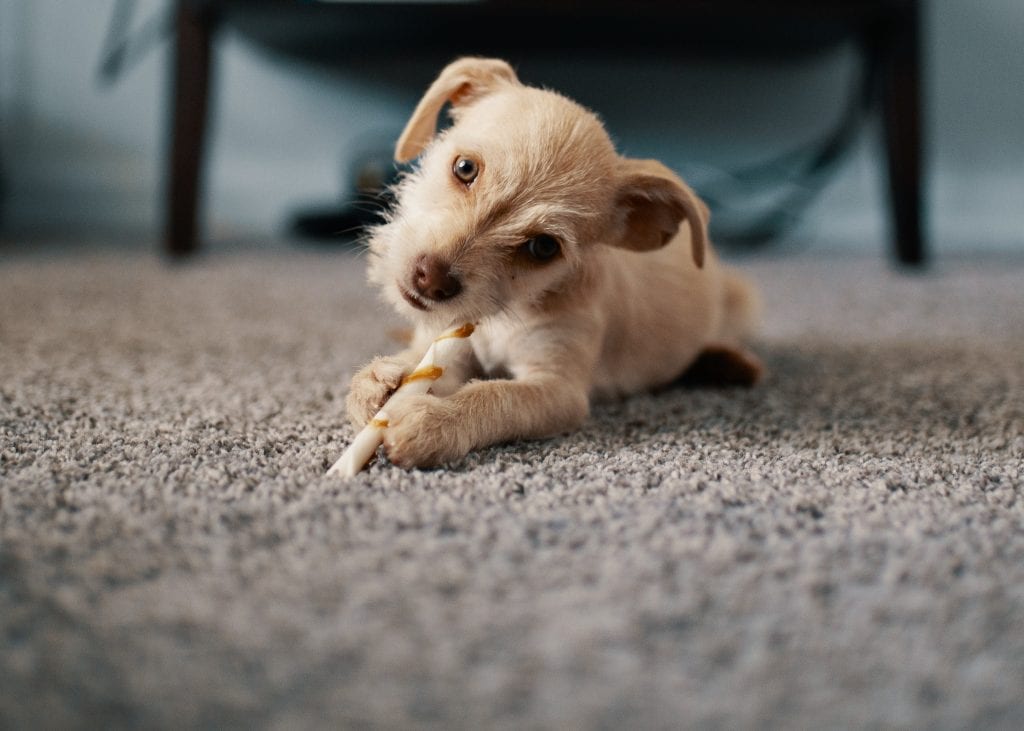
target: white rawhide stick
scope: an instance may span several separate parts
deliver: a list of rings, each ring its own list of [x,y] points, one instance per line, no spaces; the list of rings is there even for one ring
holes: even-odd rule
[[[414,370],[403,378],[398,388],[370,421],[356,436],[352,443],[328,471],[327,475],[354,476],[365,467],[383,441],[383,433],[390,423],[386,410],[387,404],[398,398],[409,395],[427,393],[444,372],[458,362],[469,346],[468,339],[474,330],[474,324],[466,324],[450,328],[436,338]]]

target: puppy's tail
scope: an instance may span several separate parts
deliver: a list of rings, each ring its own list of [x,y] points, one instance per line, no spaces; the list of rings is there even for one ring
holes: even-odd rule
[[[757,330],[761,319],[762,303],[756,288],[751,281],[731,268],[723,267],[722,278],[723,315],[721,336],[726,343],[738,343],[751,337]]]

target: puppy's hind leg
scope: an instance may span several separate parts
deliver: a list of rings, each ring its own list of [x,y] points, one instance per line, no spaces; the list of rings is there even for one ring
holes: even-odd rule
[[[756,288],[750,280],[730,268],[722,267],[722,299],[723,317],[719,332],[715,342],[737,344],[750,337],[758,327],[761,313],[761,302]]]
[[[760,360],[740,344],[755,331],[759,319],[761,306],[757,291],[751,282],[733,270],[724,267],[722,274],[722,321],[716,337],[706,346],[678,380],[681,384],[707,386],[753,386],[761,379],[764,369]]]

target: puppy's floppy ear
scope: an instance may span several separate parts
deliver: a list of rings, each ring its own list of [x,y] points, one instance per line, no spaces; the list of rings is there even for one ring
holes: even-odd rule
[[[438,115],[446,101],[456,106],[464,105],[489,93],[503,84],[518,84],[518,78],[509,64],[504,60],[466,57],[457,60],[448,65],[428,89],[414,111],[396,145],[395,158],[397,162],[405,162],[419,155],[435,135]]]
[[[625,158],[620,161],[617,200],[617,228],[608,244],[637,251],[651,251],[666,245],[676,234],[682,221],[687,220],[691,230],[692,259],[699,268],[703,267],[707,233],[707,225],[710,214],[708,208],[688,186],[663,164],[653,160],[637,160]]]

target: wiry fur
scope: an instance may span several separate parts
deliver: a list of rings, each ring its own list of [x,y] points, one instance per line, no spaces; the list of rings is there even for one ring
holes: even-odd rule
[[[349,415],[361,427],[414,366],[437,331],[453,323],[476,321],[474,379],[453,393],[421,396],[390,405],[385,445],[390,460],[404,466],[428,466],[458,459],[472,449],[513,439],[545,437],[578,427],[587,416],[590,397],[623,396],[672,382],[708,347],[724,348],[756,371],[756,361],[739,350],[755,319],[755,294],[747,282],[721,266],[706,243],[707,209],[690,189],[661,163],[619,157],[597,116],[559,94],[521,85],[508,65],[498,60],[466,58],[449,65],[424,96],[395,149],[398,160],[421,156],[417,168],[396,185],[396,205],[384,224],[371,231],[369,276],[390,303],[415,323],[415,335],[408,351],[373,361],[354,377],[348,400]],[[398,287],[409,289],[415,259],[423,253],[446,261],[463,290],[450,300],[430,302],[428,312],[411,307]],[[549,263],[530,262],[519,249],[525,240],[540,233],[553,236],[561,242],[561,255]],[[459,155],[474,157],[482,169],[468,188],[453,176],[452,164]],[[437,114],[447,100],[455,124],[433,138]]]

